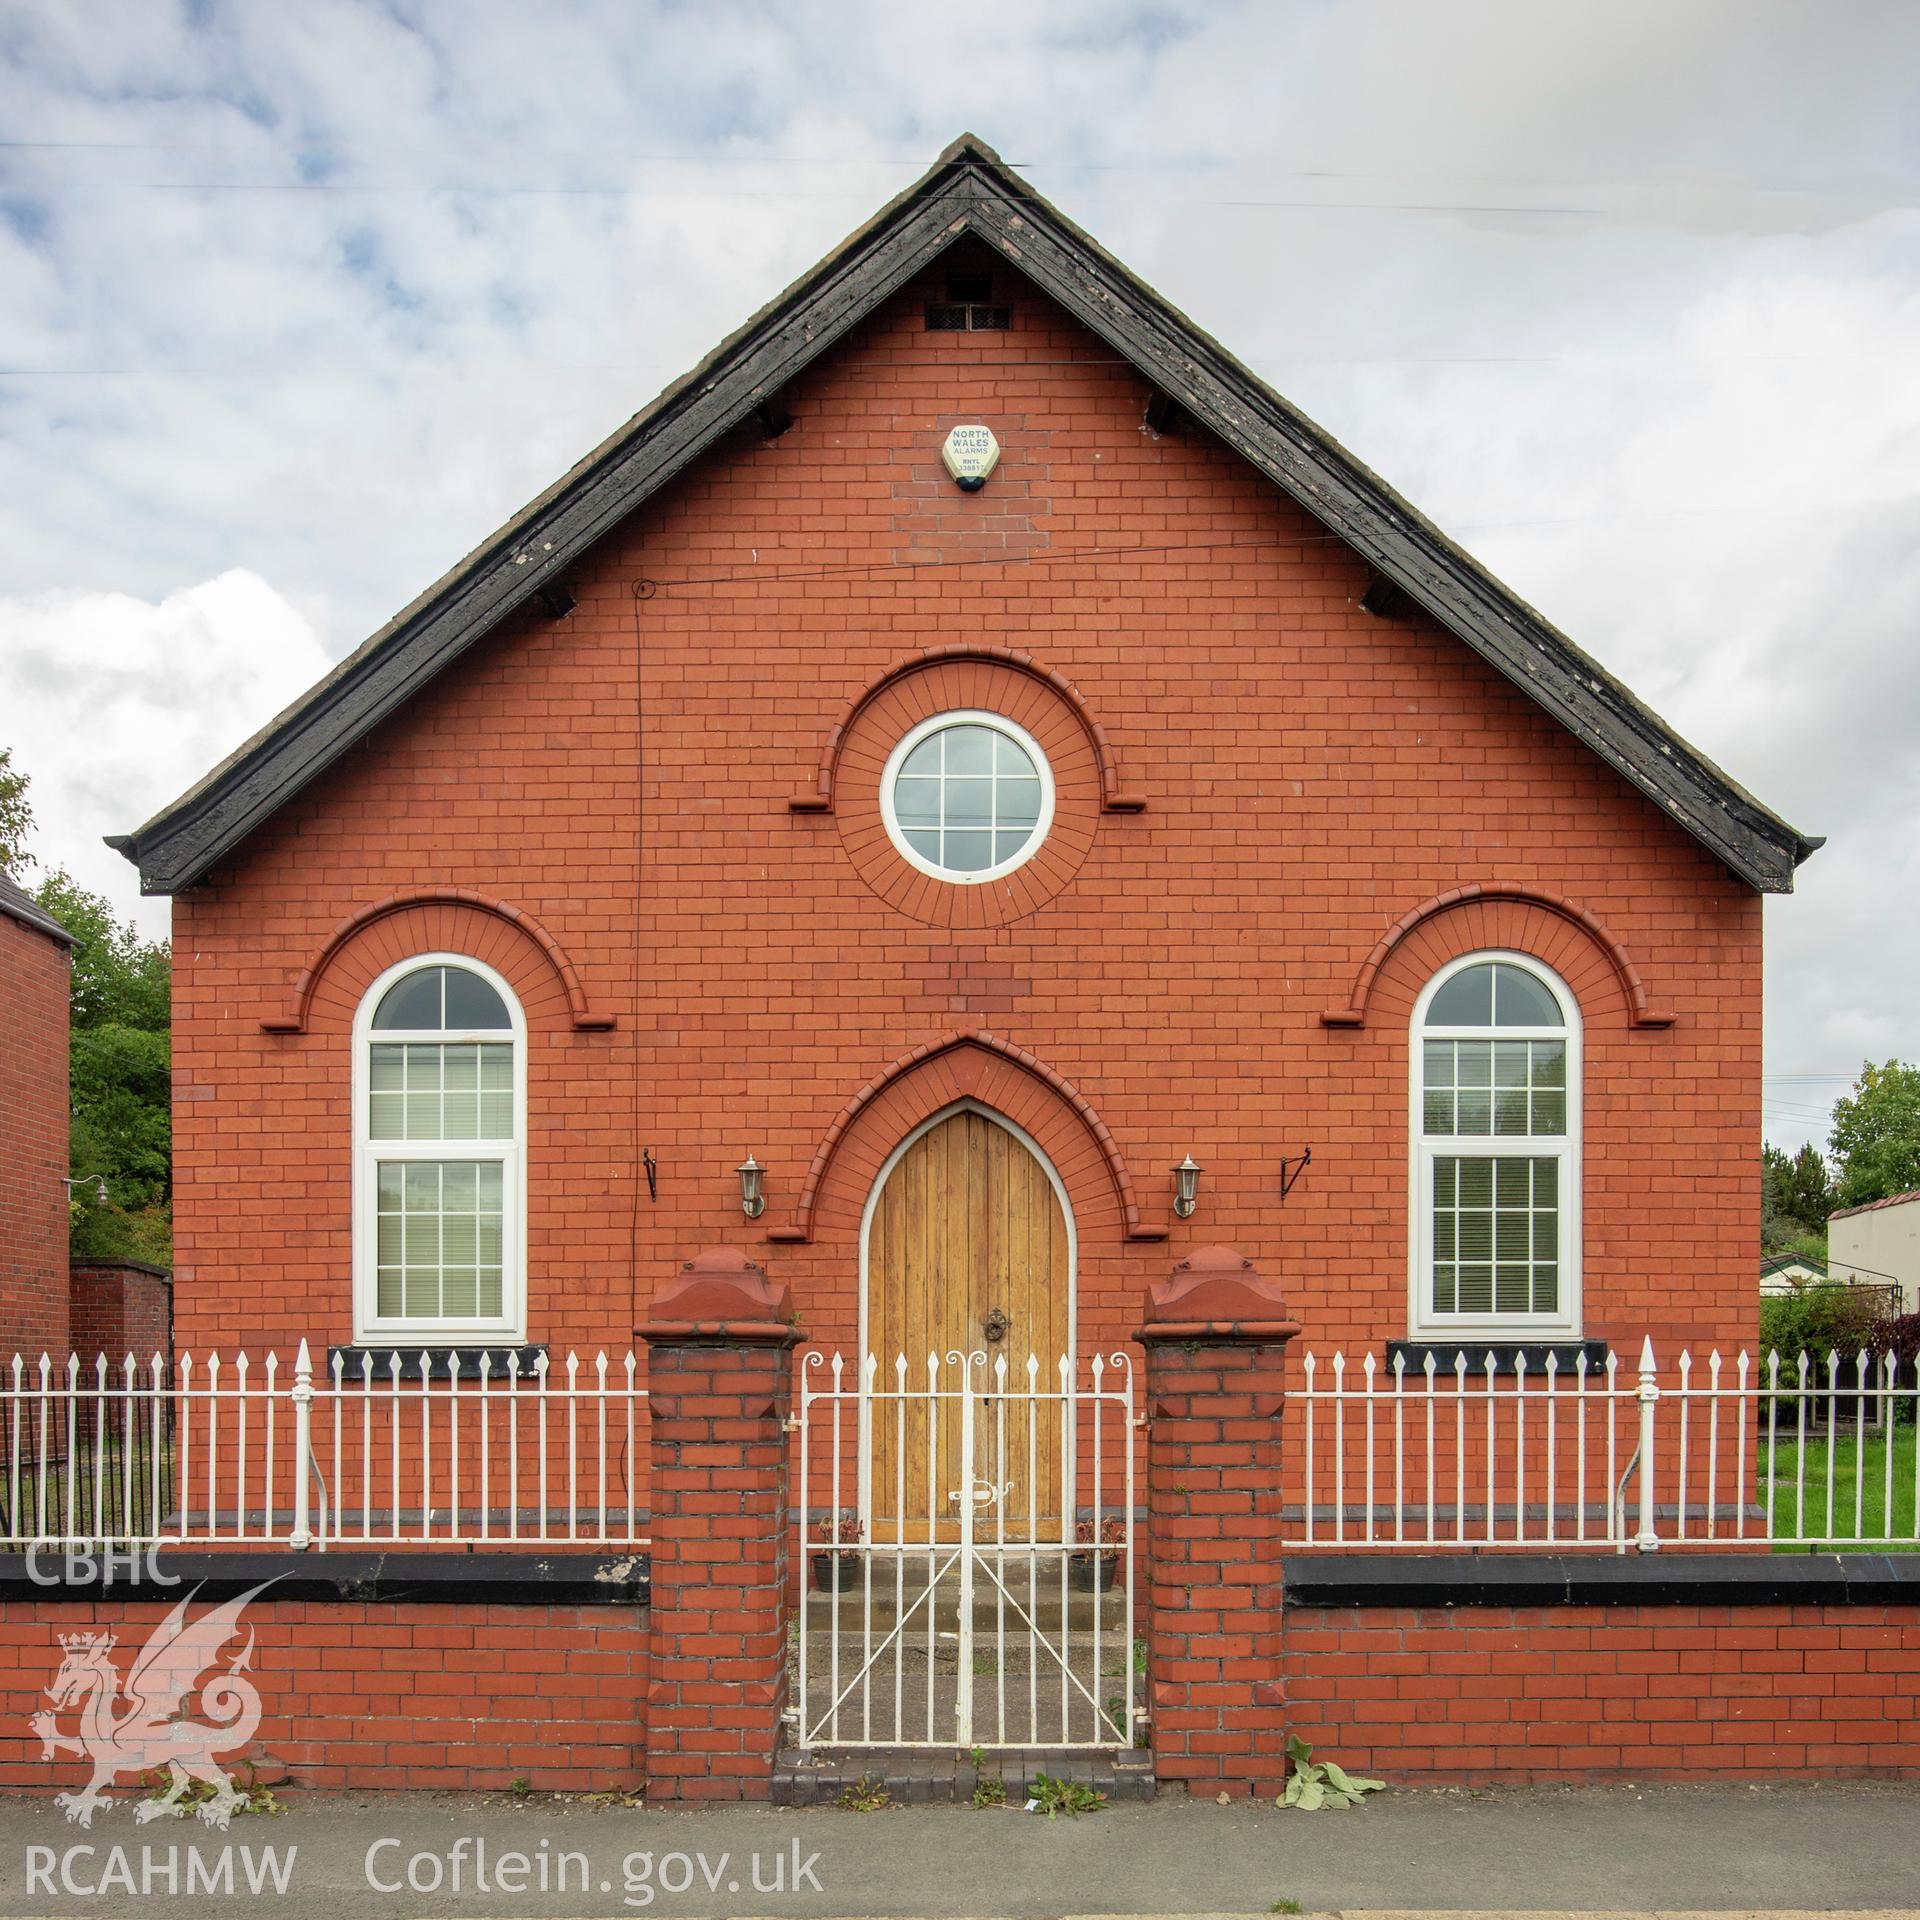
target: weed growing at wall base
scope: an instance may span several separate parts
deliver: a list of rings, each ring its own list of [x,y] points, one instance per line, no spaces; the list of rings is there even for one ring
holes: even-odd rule
[[[1293,1769],[1285,1791],[1275,1804],[1308,1812],[1327,1808],[1342,1810],[1363,1806],[1365,1795],[1384,1790],[1385,1781],[1351,1776],[1333,1762],[1313,1763],[1310,1747],[1296,1735],[1288,1737],[1287,1752]]]

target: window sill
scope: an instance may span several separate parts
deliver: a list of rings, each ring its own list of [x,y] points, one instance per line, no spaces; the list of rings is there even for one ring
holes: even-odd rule
[[[535,1378],[539,1359],[549,1353],[546,1344],[518,1345],[512,1342],[472,1343],[439,1341],[423,1336],[395,1336],[385,1342],[328,1347],[325,1365],[327,1379],[331,1381],[338,1358],[343,1386],[362,1382],[365,1360],[371,1357],[374,1386],[392,1382],[392,1359],[398,1355],[402,1380],[420,1380],[424,1376],[431,1381],[451,1378],[450,1362],[456,1363],[460,1381],[479,1381],[481,1355],[490,1356],[489,1383],[509,1380],[509,1356],[518,1355],[520,1381]]]
[[[1610,1348],[1605,1340],[1545,1337],[1536,1341],[1496,1335],[1394,1340],[1386,1342],[1385,1353],[1390,1377],[1396,1357],[1404,1357],[1407,1377],[1424,1377],[1426,1360],[1431,1354],[1437,1379],[1455,1376],[1459,1356],[1465,1354],[1467,1377],[1484,1379],[1489,1354],[1493,1355],[1495,1375],[1515,1375],[1519,1358],[1524,1355],[1529,1376],[1544,1374],[1549,1354],[1555,1358],[1560,1378],[1577,1377],[1580,1356],[1586,1356],[1589,1379],[1604,1374]]]

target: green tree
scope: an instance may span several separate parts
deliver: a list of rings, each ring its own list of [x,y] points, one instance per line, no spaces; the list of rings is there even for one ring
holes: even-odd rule
[[[1829,1145],[1837,1166],[1836,1205],[1854,1206],[1920,1187],[1920,1067],[1894,1059],[1877,1066],[1867,1061],[1852,1093],[1836,1103]]]
[[[78,886],[62,869],[45,877],[35,898],[74,935],[70,1049],[72,1116],[70,1155],[74,1175],[105,1180],[108,1198],[101,1204],[89,1185],[76,1188],[70,1245],[76,1254],[129,1257],[171,1264],[170,1012],[170,944],[143,941],[133,923],[117,921],[109,901]]]
[[[18,884],[23,882],[32,860],[26,850],[26,842],[34,824],[33,810],[27,796],[29,776],[13,769],[11,748],[0,748],[0,871]]]
[[[1826,1258],[1826,1220],[1836,1204],[1829,1168],[1817,1149],[1808,1144],[1792,1155],[1770,1144],[1763,1147],[1762,1248],[1765,1253],[1794,1252]]]

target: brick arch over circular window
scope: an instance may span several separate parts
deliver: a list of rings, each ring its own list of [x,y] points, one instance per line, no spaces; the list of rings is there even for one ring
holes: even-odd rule
[[[1638,970],[1622,945],[1598,917],[1566,897],[1516,883],[1475,883],[1434,896],[1396,921],[1362,962],[1346,1006],[1322,1012],[1323,1026],[1364,1028],[1380,1002],[1398,1022],[1408,1018],[1422,985],[1441,965],[1476,950],[1503,949],[1533,955],[1559,971],[1585,1007],[1595,1004],[1593,996],[1616,992],[1629,1027],[1659,1030],[1673,1025],[1674,1013],[1653,1006]]]
[[[390,895],[342,919],[296,978],[285,1013],[261,1020],[262,1031],[282,1033],[306,1033],[317,1008],[348,1026],[365,988],[386,968],[419,952],[463,952],[492,966],[510,981],[532,1025],[567,1023],[577,1030],[604,1030],[614,1026],[614,1016],[593,1010],[575,967],[555,938],[531,914],[469,888],[418,889]]]
[[[1075,689],[1059,675],[1012,649],[953,647],[929,649],[897,664],[861,691],[828,741],[814,791],[791,802],[797,811],[831,812],[850,863],[869,887],[888,904],[925,924],[962,929],[1005,925],[1035,911],[1069,884],[1091,849],[1102,813],[1138,811],[1143,802],[1121,792],[1112,746]],[[974,884],[952,882],[920,871],[900,854],[881,817],[880,786],[888,756],[912,727],[941,713],[982,709],[1015,722],[1032,736],[1045,754],[1054,779],[1054,813],[1049,832],[1029,859],[995,880]]]
[[[1068,1190],[1083,1243],[1103,1236],[1155,1242],[1167,1238],[1167,1227],[1143,1219],[1129,1171],[1113,1137],[1080,1089],[1024,1050],[984,1030],[955,1030],[902,1056],[852,1096],[824,1133],[814,1155],[790,1224],[770,1230],[770,1240],[807,1243],[828,1227],[857,1235],[864,1202],[887,1156],[915,1127],[963,1099],[971,1098],[1016,1123],[1042,1148]]]
[[[1003,666],[1028,676],[1051,691],[1071,708],[1087,735],[1098,766],[1102,809],[1132,813],[1145,809],[1144,797],[1122,791],[1117,757],[1103,727],[1094,719],[1077,689],[1058,672],[1042,666],[1029,655],[1014,649],[956,644],[919,651],[876,675],[854,698],[828,738],[813,785],[788,802],[794,812],[835,810],[835,777],[848,734],[865,708],[893,683],[932,665],[974,662]]]

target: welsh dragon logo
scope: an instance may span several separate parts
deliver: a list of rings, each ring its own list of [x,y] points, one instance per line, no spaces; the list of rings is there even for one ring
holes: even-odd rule
[[[166,1790],[135,1808],[138,1822],[183,1814],[182,1797],[196,1780],[215,1789],[198,1810],[203,1822],[224,1830],[242,1799],[216,1757],[247,1746],[261,1722],[259,1691],[246,1671],[253,1652],[253,1635],[220,1667],[222,1650],[239,1635],[241,1614],[270,1580],[188,1622],[189,1595],[182,1598],[148,1638],[124,1680],[111,1657],[118,1641],[108,1632],[61,1635],[64,1659],[46,1693],[53,1706],[31,1715],[30,1726],[41,1738],[43,1759],[71,1753],[91,1761],[93,1776],[82,1790],[55,1796],[70,1821],[90,1827],[95,1812],[113,1804],[103,1793],[120,1775],[168,1769]],[[78,1736],[60,1732],[57,1720],[69,1708],[78,1712]],[[186,1711],[196,1693],[200,1719]]]

